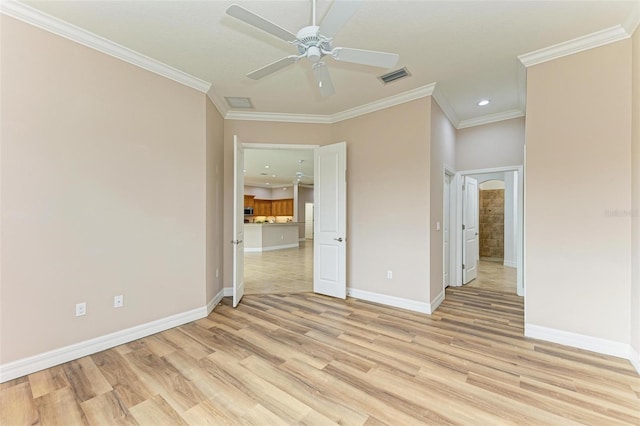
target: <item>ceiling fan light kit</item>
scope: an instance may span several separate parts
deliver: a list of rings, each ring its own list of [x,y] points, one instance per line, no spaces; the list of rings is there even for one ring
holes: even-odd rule
[[[316,1],[312,1],[312,25],[301,28],[295,35],[274,23],[238,5],[234,4],[227,9],[226,13],[231,16],[277,37],[296,46],[299,55],[291,55],[276,61],[247,74],[249,78],[257,80],[267,76],[305,58],[311,62],[320,93],[324,97],[333,95],[335,91],[327,66],[321,59],[325,56],[329,56],[334,60],[382,68],[393,68],[399,60],[399,54],[342,47],[332,47],[333,38],[358,9],[362,0],[336,0],[319,26],[316,25]]]

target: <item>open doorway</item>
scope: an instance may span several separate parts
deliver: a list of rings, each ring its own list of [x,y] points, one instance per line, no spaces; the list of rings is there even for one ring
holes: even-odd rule
[[[459,172],[453,176],[445,177],[445,185],[449,184],[449,198],[450,206],[445,224],[445,232],[447,222],[452,223],[448,247],[450,254],[449,286],[458,286],[481,287],[524,296],[523,265],[523,197],[522,166],[509,167]]]
[[[244,154],[244,200],[245,206],[244,225],[245,229],[244,268],[244,294],[268,294],[313,292],[313,238],[307,238],[307,232],[313,233],[312,220],[307,214],[307,205],[313,206],[314,198],[314,154],[313,147],[268,146],[250,147],[245,146]]]

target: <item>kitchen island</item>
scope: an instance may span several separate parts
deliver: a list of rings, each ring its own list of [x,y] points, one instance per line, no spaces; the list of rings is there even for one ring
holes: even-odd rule
[[[259,252],[299,247],[299,226],[297,222],[289,222],[285,223],[244,223],[244,252]]]

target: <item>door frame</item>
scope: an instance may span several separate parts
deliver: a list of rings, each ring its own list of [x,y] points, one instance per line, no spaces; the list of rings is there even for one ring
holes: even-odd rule
[[[449,286],[455,286],[456,274],[456,245],[453,240],[456,235],[454,231],[457,227],[456,202],[456,192],[457,182],[459,178],[456,174],[456,170],[446,164],[444,167],[444,176],[443,185],[446,185],[446,176],[449,176],[449,200],[443,200],[443,218],[449,228],[449,272]],[[449,216],[445,215],[446,211],[445,203],[449,202]],[[446,264],[446,253],[443,253],[443,271]],[[446,288],[443,272],[443,289]],[[443,238],[443,250],[445,250],[444,241],[444,235]],[[443,189],[443,194],[447,192]],[[445,225],[443,222],[443,232]]]
[[[266,150],[275,150],[279,149],[294,150],[310,150],[314,151],[314,166],[315,164],[315,157],[317,154],[317,150],[321,145],[291,144],[261,143],[259,142],[240,142],[239,145],[245,150],[249,149]],[[294,213],[300,213],[297,210],[297,202],[294,206]],[[233,191],[237,191],[236,185],[234,181]],[[315,186],[314,188],[314,201],[315,199]],[[240,255],[244,257],[244,251]],[[244,258],[243,260],[243,266],[244,264]]]
[[[452,192],[455,192],[455,202],[451,207],[451,214],[456,216],[455,228],[453,222],[450,241],[452,248],[455,252],[455,256],[451,258],[454,269],[454,275],[451,276],[451,286],[462,286],[462,240],[463,236],[460,224],[462,223],[462,184],[463,176],[468,175],[502,172],[517,172],[517,181],[516,192],[517,200],[516,204],[517,210],[516,218],[517,222],[516,242],[517,250],[516,262],[517,274],[517,293],[520,297],[525,295],[524,264],[525,249],[524,240],[524,168],[521,164],[516,166],[497,167],[491,168],[460,171],[455,174],[455,178],[452,182]]]

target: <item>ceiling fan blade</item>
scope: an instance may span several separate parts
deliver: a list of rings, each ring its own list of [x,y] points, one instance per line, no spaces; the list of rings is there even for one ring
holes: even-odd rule
[[[316,62],[318,63],[313,64],[313,69],[321,96],[326,97],[330,96],[336,93],[327,67],[325,63],[321,62]]]
[[[398,54],[383,52],[358,49],[348,48],[341,48],[339,47],[332,50],[331,55],[335,60],[360,64],[384,68],[391,68],[395,66],[400,58]]]
[[[291,55],[269,64],[246,75],[248,76],[246,77],[256,80],[260,79],[264,77],[288,66],[298,61],[299,57],[295,55]]]
[[[296,40],[296,36],[292,33],[283,28],[248,10],[238,5],[234,4],[227,8],[226,13],[229,15],[257,28],[262,30],[288,42],[292,42]]]
[[[318,33],[328,38],[333,38],[345,24],[353,15],[361,5],[361,0],[335,0],[333,4],[327,13],[319,27]]]

